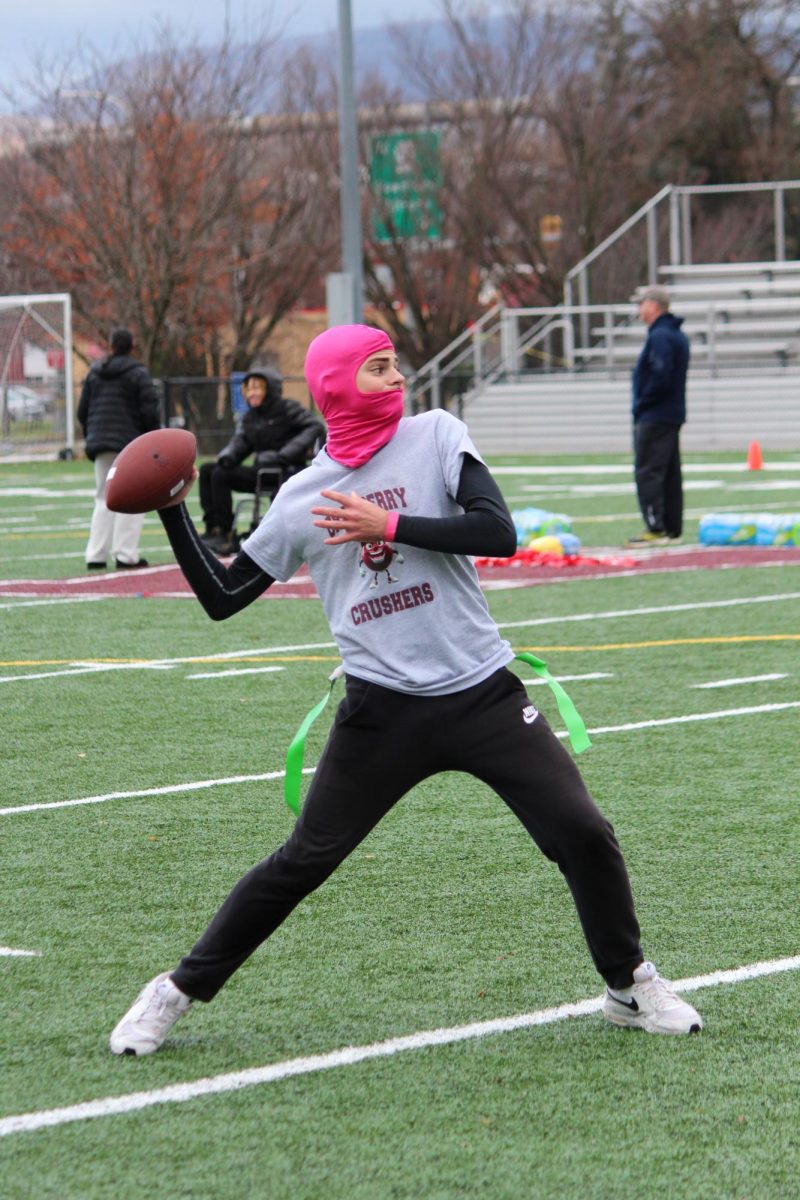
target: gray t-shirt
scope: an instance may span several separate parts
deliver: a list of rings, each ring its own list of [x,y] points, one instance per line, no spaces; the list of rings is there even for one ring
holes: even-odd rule
[[[426,550],[394,543],[395,557],[377,569],[362,564],[362,546],[358,541],[335,546],[325,545],[326,532],[314,526],[310,508],[328,502],[319,495],[323,488],[357,494],[401,515],[447,517],[463,511],[455,500],[465,453],[482,462],[463,423],[442,409],[402,419],[394,437],[362,467],[350,469],[332,460],[323,448],[307,469],[288,479],[257,529],[241,547],[269,575],[286,582],[305,562],[319,594],[347,673],[400,692],[421,695],[442,695],[472,687],[514,658],[509,643],[500,637],[479,585],[470,557]]]

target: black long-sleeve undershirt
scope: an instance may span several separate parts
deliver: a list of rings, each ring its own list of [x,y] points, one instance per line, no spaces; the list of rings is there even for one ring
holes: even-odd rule
[[[493,557],[513,556],[517,547],[516,531],[510,514],[497,484],[484,464],[466,454],[463,460],[456,499],[465,512],[448,517],[428,517],[400,515],[396,532],[392,540],[419,548],[456,554]]]
[[[393,541],[425,549],[447,553],[498,557],[511,556],[517,548],[515,528],[499,489],[487,467],[465,454],[456,499],[465,512],[449,517],[439,518],[400,516]],[[222,620],[240,611],[261,595],[275,580],[241,550],[227,568],[202,541],[184,504],[159,511],[173,550],[187,580],[211,619]]]
[[[208,615],[214,620],[225,619],[240,611],[261,595],[275,580],[263,570],[247,555],[240,551],[229,567],[223,564],[201,539],[184,504],[177,506],[159,510],[159,514],[178,562],[186,578]]]

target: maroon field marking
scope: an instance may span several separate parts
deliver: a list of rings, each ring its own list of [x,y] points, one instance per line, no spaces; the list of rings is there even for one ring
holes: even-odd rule
[[[478,571],[481,584],[492,589],[508,584],[525,587],[556,581],[626,574],[631,575],[691,570],[774,565],[800,565],[800,547],[705,547],[695,546],[661,552],[654,550],[622,555],[598,555],[563,566],[516,563],[499,566],[479,566]],[[24,598],[50,597],[61,598],[187,598],[193,595],[180,569],[173,563],[130,572],[110,571],[101,575],[84,575],[62,579],[0,581],[0,596]],[[298,576],[286,583],[275,583],[264,595],[263,599],[315,598],[318,593],[302,568]]]

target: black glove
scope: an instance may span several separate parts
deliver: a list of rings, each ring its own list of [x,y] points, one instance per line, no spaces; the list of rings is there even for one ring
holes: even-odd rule
[[[272,467],[278,467],[282,465],[282,460],[280,454],[276,451],[264,451],[257,454],[255,464],[257,469]]]
[[[224,469],[230,469],[234,467],[234,459],[228,455],[220,455],[217,460],[218,465]]]

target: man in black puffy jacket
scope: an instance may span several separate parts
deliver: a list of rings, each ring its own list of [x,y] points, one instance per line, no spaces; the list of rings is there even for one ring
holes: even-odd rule
[[[218,554],[234,553],[237,548],[232,532],[233,520],[232,491],[255,494],[258,472],[263,468],[275,468],[274,476],[266,480],[268,494],[273,498],[283,480],[305,466],[315,442],[326,434],[323,422],[296,401],[282,398],[282,375],[268,367],[253,367],[242,380],[242,391],[248,407],[238,420],[233,438],[218,455],[216,462],[202,464],[199,473],[200,500],[205,524],[204,542]],[[253,453],[255,457],[252,465],[245,467],[244,462]]]
[[[113,555],[118,569],[132,569],[148,566],[147,561],[139,556],[139,541],[144,520],[144,514],[122,514],[111,512],[105,504],[105,488],[107,476],[117,454],[135,438],[160,426],[160,399],[152,378],[143,364],[131,356],[133,336],[127,328],[117,328],[111,333],[109,355],[93,365],[85,379],[77,411],[77,417],[84,430],[86,455],[95,464],[96,498],[86,550],[87,569],[105,569],[109,553]]]

